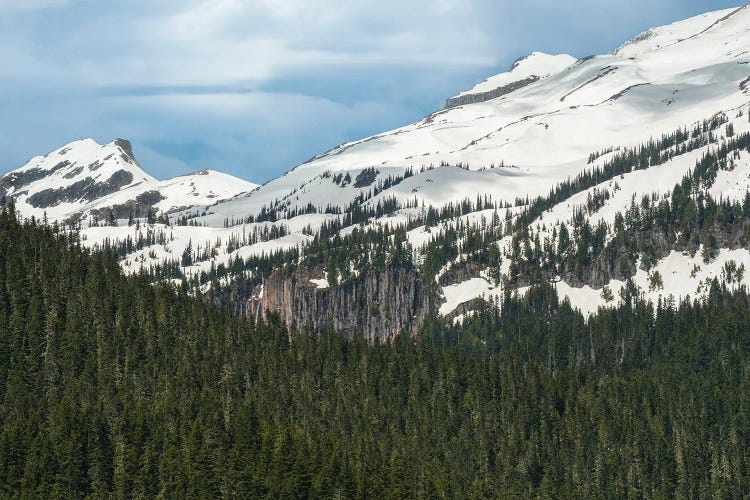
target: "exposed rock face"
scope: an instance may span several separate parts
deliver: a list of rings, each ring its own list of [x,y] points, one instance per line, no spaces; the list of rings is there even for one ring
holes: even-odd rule
[[[570,285],[576,287],[587,285],[595,289],[600,289],[614,279],[624,281],[635,276],[639,268],[645,270],[649,269],[649,255],[653,263],[668,256],[673,251],[695,254],[699,249],[699,241],[682,241],[675,233],[667,234],[657,228],[634,232],[630,237],[629,248],[625,244],[611,251],[603,253],[594,258],[590,265],[578,270],[567,264],[560,275],[561,279]],[[703,231],[703,238],[713,237],[715,249],[729,249],[750,248],[750,219],[731,225],[722,225],[717,222]]]
[[[470,312],[479,310],[488,304],[484,298],[474,298],[460,304],[452,311],[445,316],[445,319],[450,322],[454,321],[457,317]]]
[[[264,281],[263,287],[256,287],[253,296],[241,304],[243,313],[257,318],[269,311],[277,312],[286,323],[299,327],[310,326],[318,328],[331,327],[346,337],[364,336],[370,341],[389,341],[402,332],[415,334],[425,318],[440,305],[437,294],[415,269],[388,267],[382,270],[363,273],[356,278],[334,287],[320,288],[310,279],[318,280],[325,275],[323,267],[307,268],[303,266],[294,271],[276,270]],[[696,241],[681,241],[675,233],[666,233],[659,228],[632,232],[620,246],[612,247],[593,258],[589,264],[579,268],[574,266],[572,261],[564,262],[559,278],[575,287],[587,285],[599,290],[613,279],[624,281],[634,276],[639,268],[648,269],[650,260],[656,261],[667,256],[672,251],[696,252],[698,248]],[[717,248],[750,248],[750,220],[733,225],[723,226],[718,223],[705,230],[705,237],[712,236]],[[439,284],[443,286],[481,275],[485,267],[478,262],[462,261],[448,269],[439,279]],[[476,298],[461,304],[444,319],[450,321],[459,315],[481,307],[484,299]],[[531,285],[534,281],[530,276],[521,276],[513,286],[520,287]]]
[[[656,228],[631,232],[619,245],[607,247],[605,251],[595,255],[587,265],[580,266],[572,259],[562,261],[559,274],[550,275],[540,272],[536,275],[520,274],[510,284],[511,289],[526,287],[537,283],[539,279],[563,281],[573,287],[579,288],[585,286],[600,290],[614,280],[625,282],[636,275],[639,269],[649,271],[653,265],[674,251],[693,255],[701,250],[700,244],[706,245],[706,241],[711,240],[713,249],[750,249],[750,219],[730,224],[721,224],[717,222],[703,229],[700,240],[685,241],[675,232],[666,232],[662,229]],[[486,275],[487,266],[470,260],[464,260],[451,265],[438,279],[440,286],[447,286]],[[485,301],[480,298],[474,298],[461,304],[444,318],[449,321],[461,314],[480,308]]]
[[[414,335],[433,304],[422,280],[415,270],[389,267],[383,270],[367,272],[352,280],[335,287],[319,289],[310,279],[322,276],[322,269],[311,270],[302,268],[292,272],[277,269],[265,281],[262,288],[247,302],[246,313],[258,317],[269,311],[278,312],[283,320],[298,327],[309,326],[320,328],[330,327],[347,337],[364,336],[370,341],[389,341],[402,332]]]
[[[48,170],[43,170],[38,168],[34,168],[18,172],[12,172],[0,178],[0,195],[5,196],[7,192],[13,189],[18,189],[26,186],[31,183],[44,178],[70,165],[69,161],[64,161],[59,163],[55,166]]]
[[[135,201],[140,204],[146,206],[152,206],[165,199],[163,195],[158,191],[154,190],[150,190],[142,193],[136,196]]]
[[[445,109],[482,102],[497,98],[524,87],[538,80],[539,76],[531,76],[489,91],[462,95],[447,99],[444,108]]]
[[[135,162],[135,159],[130,141],[120,138],[116,138],[113,142],[123,150],[129,157],[131,161]]]
[[[150,209],[155,213],[154,205],[165,199],[161,193],[155,190],[151,190],[138,194],[134,200],[129,200],[124,203],[98,209],[92,210],[90,214],[99,217],[107,217],[110,213],[117,219],[124,219],[131,216],[136,218],[145,217]]]
[[[131,172],[124,170],[117,170],[106,182],[95,182],[93,178],[88,177],[64,188],[52,189],[45,189],[34,194],[27,199],[28,203],[34,207],[39,208],[46,208],[57,205],[63,202],[71,202],[79,200],[91,201],[108,194],[116,192],[133,181],[133,176]]]
[[[452,265],[439,277],[438,282],[441,286],[447,286],[459,283],[472,278],[480,277],[483,270],[485,270],[485,266],[476,262],[470,261],[461,261]]]

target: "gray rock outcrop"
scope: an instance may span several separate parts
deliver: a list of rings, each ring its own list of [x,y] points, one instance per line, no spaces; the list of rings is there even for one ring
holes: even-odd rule
[[[382,270],[364,272],[359,276],[336,287],[320,288],[309,280],[322,276],[322,269],[310,269],[300,268],[295,271],[275,270],[264,282],[261,294],[259,288],[246,304],[246,314],[260,317],[270,311],[278,313],[285,323],[299,327],[310,326],[317,328],[331,327],[336,331],[348,337],[363,336],[370,341],[391,341],[400,333],[414,335],[428,313],[435,304],[430,293],[416,270],[388,267]]]
[[[497,98],[515,91],[539,80],[539,77],[533,75],[524,79],[516,81],[489,91],[467,94],[462,95],[447,99],[443,109],[449,109],[455,107],[482,102]]]

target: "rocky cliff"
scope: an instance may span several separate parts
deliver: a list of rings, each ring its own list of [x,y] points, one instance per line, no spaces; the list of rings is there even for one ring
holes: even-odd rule
[[[443,109],[449,109],[455,107],[471,104],[483,102],[503,96],[537,81],[540,78],[534,75],[485,92],[473,93],[462,95],[447,99]]]
[[[309,279],[321,276],[321,271],[301,268],[294,271],[276,270],[264,282],[247,302],[245,312],[258,318],[270,311],[277,312],[286,323],[300,327],[309,326],[320,328],[331,327],[347,337],[358,335],[364,336],[370,341],[390,341],[400,333],[415,334],[425,317],[434,305],[433,295],[415,270],[389,267],[382,270],[364,272],[357,277],[335,287],[320,288]]]

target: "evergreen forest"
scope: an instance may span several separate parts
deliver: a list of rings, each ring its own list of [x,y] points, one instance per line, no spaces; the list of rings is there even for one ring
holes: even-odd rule
[[[733,292],[714,279],[706,301],[643,303],[636,293],[625,293],[617,306],[586,318],[557,297],[553,286],[542,281],[521,297],[509,293],[458,325],[435,318],[426,321],[416,336],[402,335],[389,345],[370,344],[360,339],[346,339],[332,331],[289,327],[272,314],[257,323],[189,295],[187,286],[153,282],[147,274],[124,276],[115,250],[84,250],[75,234],[32,220],[20,220],[12,206],[0,212],[0,497],[18,498],[742,498],[750,489],[750,294],[743,288]]]

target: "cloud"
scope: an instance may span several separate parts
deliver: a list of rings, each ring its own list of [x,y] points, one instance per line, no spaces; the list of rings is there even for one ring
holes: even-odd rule
[[[154,86],[252,84],[268,81],[281,74],[302,74],[310,68],[332,71],[355,65],[413,66],[489,64],[492,60],[487,38],[461,15],[447,15],[456,8],[444,0],[433,7],[426,1],[373,3],[354,0],[347,3],[329,1],[265,0],[252,2],[237,0],[185,1],[157,0],[151,4],[137,0],[124,5],[108,2],[108,8],[93,9],[90,2],[72,2],[63,14],[54,16],[23,16],[19,19],[4,18],[0,40],[12,43],[16,58],[24,58],[28,64],[18,64],[18,76],[38,77],[40,66],[61,85],[102,87],[113,85]],[[47,0],[37,5],[59,4],[60,0]]]

